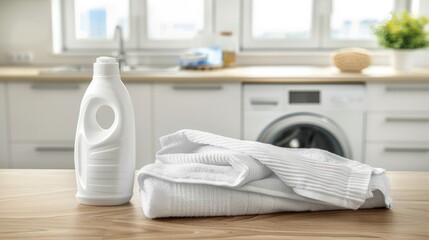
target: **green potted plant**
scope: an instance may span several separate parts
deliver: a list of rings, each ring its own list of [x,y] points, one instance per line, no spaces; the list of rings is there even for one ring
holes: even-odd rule
[[[393,69],[401,70],[410,70],[413,66],[413,55],[415,50],[425,48],[429,45],[429,39],[428,41],[429,32],[425,30],[425,27],[429,22],[426,17],[414,17],[406,12],[404,12],[399,16],[393,12],[390,18],[382,22],[373,28],[373,32],[377,38],[380,45],[387,48],[393,49],[392,60]]]

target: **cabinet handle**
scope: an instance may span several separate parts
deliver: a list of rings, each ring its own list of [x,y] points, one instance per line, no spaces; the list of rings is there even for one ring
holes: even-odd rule
[[[38,146],[40,147],[35,147],[35,151],[38,152],[72,152],[74,151],[74,147],[56,146]]]
[[[176,90],[181,91],[179,90],[186,91],[202,90],[211,91],[222,90],[223,88],[223,86],[221,85],[173,85],[172,89]]]
[[[30,88],[34,90],[77,90],[80,88],[79,84],[60,83],[34,83],[36,84],[31,84]]]
[[[416,91],[420,92],[425,91],[429,91],[429,86],[424,86],[420,85],[416,86],[406,86],[402,85],[398,86],[392,85],[390,85],[385,87],[386,91],[394,92],[395,91]]]
[[[385,147],[384,150],[386,152],[403,152],[420,153],[424,153],[429,152],[429,148],[423,148],[415,147],[417,148],[409,147]]]
[[[262,100],[251,100],[251,105],[257,105],[272,106],[276,106],[278,105],[278,101]]]
[[[425,117],[420,117],[422,118],[416,117],[386,117],[385,120],[387,122],[429,122],[429,118]]]

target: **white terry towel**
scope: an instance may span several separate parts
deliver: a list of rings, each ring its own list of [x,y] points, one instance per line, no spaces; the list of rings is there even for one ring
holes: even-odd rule
[[[269,213],[287,211],[307,211],[385,207],[390,208],[392,201],[390,195],[388,181],[383,169],[373,168],[365,164],[343,158],[329,152],[317,149],[288,149],[251,141],[243,141],[194,130],[182,130],[161,138],[162,149],[158,152],[156,162],[142,168],[138,174],[143,210],[146,216],[152,218],[190,216],[222,216]]]

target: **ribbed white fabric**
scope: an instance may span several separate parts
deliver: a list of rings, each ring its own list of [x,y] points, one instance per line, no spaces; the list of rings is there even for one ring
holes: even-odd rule
[[[141,169],[138,176],[141,192],[143,209],[147,217],[237,215],[286,211],[303,211],[341,209],[345,208],[356,209],[363,205],[367,207],[390,207],[391,203],[388,182],[381,169],[375,169],[365,164],[343,158],[325,151],[316,149],[287,149],[257,142],[243,141],[194,130],[184,130],[162,137],[161,142],[162,149],[157,153],[157,160],[155,164],[148,165]]]

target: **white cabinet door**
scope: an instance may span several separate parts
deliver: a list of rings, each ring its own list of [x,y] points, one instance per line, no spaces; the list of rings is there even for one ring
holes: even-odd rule
[[[130,94],[133,103],[135,116],[136,126],[136,169],[139,169],[146,164],[154,162],[154,159],[152,151],[152,138],[151,103],[151,84],[135,83],[127,83],[126,86]]]
[[[6,98],[5,87],[5,83],[0,83],[0,168],[4,168],[8,167],[8,133],[8,129],[6,123]]]
[[[12,143],[10,155],[11,155],[11,162],[10,167],[13,168],[36,169],[74,169],[74,142],[69,142],[67,143]]]
[[[405,141],[414,142],[418,141],[429,142],[429,113],[425,112],[402,112],[397,111],[393,112],[371,112],[367,114],[367,140],[372,141]]]
[[[379,167],[394,171],[400,170],[401,171],[429,171],[429,144],[426,142],[415,143],[407,142],[374,142],[372,143],[368,143],[366,147],[366,163],[374,167]]]
[[[81,100],[87,87],[87,84],[69,83],[9,83],[9,91],[8,98],[10,131],[11,141],[74,141],[77,122]]]
[[[8,120],[10,127],[10,158],[9,167],[14,168],[74,168],[74,141],[80,104],[88,83],[33,83],[8,83]]]
[[[407,83],[390,83],[386,84],[380,83],[368,83],[367,87],[368,95],[367,93],[368,110],[373,111],[429,111],[429,84],[421,83]]]
[[[235,138],[241,138],[241,85],[238,83],[217,83],[213,84],[209,83],[199,83],[163,84],[154,84],[154,99],[154,133],[155,151],[159,150],[160,146],[159,141],[159,137],[176,131],[182,129],[195,129],[214,133]]]

